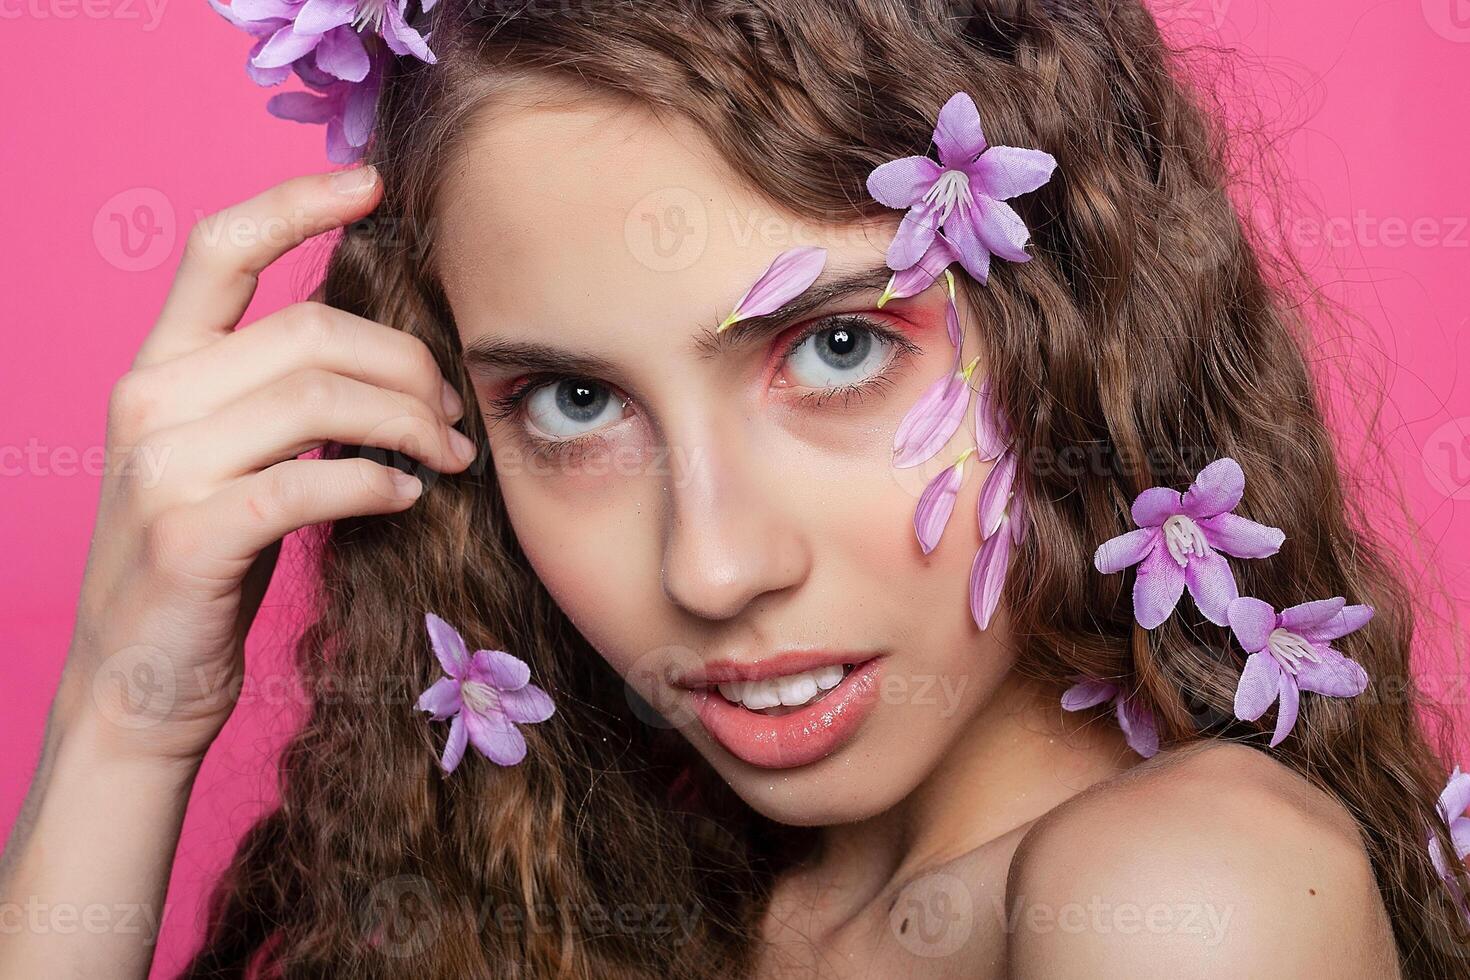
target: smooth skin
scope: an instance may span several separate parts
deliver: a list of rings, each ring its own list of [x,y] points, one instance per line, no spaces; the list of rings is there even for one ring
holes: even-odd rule
[[[810,357],[780,359],[791,333],[722,351],[698,344],[775,254],[799,242],[827,246],[830,270],[847,273],[879,265],[898,216],[866,228],[807,225],[774,211],[724,168],[699,132],[583,92],[542,101],[531,91],[524,105],[481,118],[450,180],[440,268],[463,343],[540,344],[602,359],[621,404],[577,455],[532,464],[518,416],[489,420],[490,450],[514,529],[542,581],[590,643],[651,703],[678,707],[661,680],[680,652],[748,657],[800,643],[884,653],[892,685],[856,737],[819,762],[789,770],[759,769],[734,756],[685,716],[680,729],[750,805],[778,820],[822,828],[819,853],[780,882],[762,927],[759,978],[1219,978],[1322,975],[1379,980],[1395,975],[1392,935],[1354,824],[1342,806],[1257,749],[1207,742],[1138,762],[1106,715],[1061,713],[1056,696],[1014,672],[1003,604],[989,631],[976,633],[965,602],[976,492],[990,463],[971,468],[944,542],[927,557],[913,543],[912,512],[924,473],[894,474],[888,456],[903,411],[951,364],[940,289],[874,310],[876,286],[815,313],[888,317],[913,347],[884,386],[852,401],[803,401],[821,381]],[[3,901],[160,907],[190,785],[231,706],[215,694],[241,676],[243,642],[284,534],[310,523],[413,506],[382,465],[295,458],[328,438],[405,450],[441,472],[464,470],[451,427],[462,411],[423,346],[390,328],[303,303],[233,333],[260,271],[296,241],[242,248],[197,232],[157,326],[114,394],[108,444],[164,463],[155,484],[108,473],[75,632],[31,794],[4,856]],[[152,953],[144,934],[19,930],[0,940],[0,978],[57,975],[145,977]],[[368,213],[381,191],[373,184],[339,194],[326,175],[295,179],[214,219],[257,226],[293,214],[306,235]],[[674,273],[633,245],[640,203],[672,188],[714,211],[698,257]],[[166,718],[140,732],[118,724],[106,670],[136,647],[202,686],[181,685]],[[518,371],[481,362],[468,366],[481,412],[505,396]],[[967,351],[977,351],[973,310],[962,309]],[[541,401],[538,418],[558,430],[554,399]]]
[[[146,977],[153,954],[149,924],[157,925],[187,797],[205,752],[227,719],[244,670],[243,643],[272,573],[283,535],[302,527],[349,516],[398,512],[412,506],[422,489],[418,479],[367,459],[298,459],[329,440],[400,450],[439,472],[462,472],[474,458],[474,445],[452,427],[464,410],[423,343],[400,331],[312,302],[294,304],[236,331],[262,271],[301,240],[366,215],[381,197],[381,184],[369,168],[295,178],[205,220],[192,231],[170,292],[132,367],[115,385],[109,407],[107,468],[72,641],[48,722],[39,768],[0,865],[0,905],[5,911],[0,977]],[[110,672],[142,669],[179,679],[167,711],[143,725]],[[33,928],[29,921],[66,922],[71,928]],[[116,924],[117,928],[80,928],[87,920]]]

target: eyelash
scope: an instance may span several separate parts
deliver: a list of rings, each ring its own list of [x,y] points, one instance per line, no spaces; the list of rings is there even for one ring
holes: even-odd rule
[[[833,314],[816,322],[789,341],[779,363],[785,364],[805,342],[815,335],[849,324],[878,336],[890,344],[894,350],[887,363],[876,373],[860,382],[813,391],[798,397],[801,405],[819,409],[838,396],[846,409],[856,398],[859,402],[868,395],[892,386],[894,368],[921,349],[899,331],[879,321],[862,314]],[[527,375],[515,388],[492,400],[484,412],[493,425],[520,414],[529,395],[543,386],[570,379],[562,374]],[[592,433],[567,439],[543,439],[529,434],[522,425],[517,432],[533,453],[542,458],[552,458],[587,448],[602,437]]]

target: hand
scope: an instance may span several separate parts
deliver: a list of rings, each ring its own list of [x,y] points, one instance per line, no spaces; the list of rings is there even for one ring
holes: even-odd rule
[[[107,469],[57,708],[63,723],[83,716],[111,751],[196,765],[234,707],[244,673],[243,642],[271,577],[283,535],[306,525],[356,515],[391,513],[411,507],[423,487],[415,477],[366,458],[333,460],[296,458],[330,440],[403,452],[440,472],[462,472],[475,457],[474,444],[451,426],[462,416],[463,404],[424,343],[400,331],[311,301],[290,306],[236,331],[263,269],[307,237],[353,221],[376,207],[382,187],[371,167],[295,178],[202,221],[192,232],[162,311],[131,367],[112,391],[107,431]]]

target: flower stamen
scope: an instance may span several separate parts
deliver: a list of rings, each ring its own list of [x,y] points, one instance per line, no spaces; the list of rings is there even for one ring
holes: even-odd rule
[[[1211,553],[1211,548],[1202,529],[1190,518],[1184,515],[1173,515],[1163,523],[1163,535],[1167,549],[1178,565],[1185,566],[1190,556],[1202,557]]]
[[[1309,642],[1299,635],[1280,627],[1272,631],[1268,638],[1268,648],[1283,668],[1293,675],[1297,674],[1303,660],[1320,663],[1321,659]]]
[[[924,195],[923,200],[927,203],[939,205],[937,224],[942,226],[947,220],[959,203],[969,204],[973,199],[969,177],[963,170],[945,170]]]

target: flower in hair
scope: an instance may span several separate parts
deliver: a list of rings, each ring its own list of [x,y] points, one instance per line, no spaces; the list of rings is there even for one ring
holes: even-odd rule
[[[1107,540],[1094,554],[1095,568],[1106,575],[1139,564],[1133,592],[1134,617],[1148,630],[1156,627],[1169,617],[1186,587],[1203,615],[1217,625],[1227,625],[1226,613],[1230,602],[1240,594],[1228,562],[1219,552],[1242,558],[1264,558],[1276,553],[1285,537],[1282,531],[1233,514],[1244,492],[1244,474],[1236,461],[1226,456],[1205,466],[1185,493],[1165,487],[1146,488],[1132,503],[1131,514],[1138,529]]]
[[[496,764],[504,766],[519,764],[527,754],[526,742],[516,725],[546,721],[555,711],[547,692],[529,682],[529,665],[509,653],[498,650],[478,650],[472,656],[459,632],[438,616],[428,612],[426,623],[432,647],[446,674],[422,693],[415,706],[438,720],[453,718],[440,764],[446,773],[456,769],[468,743]]]
[[[816,246],[797,246],[783,252],[776,257],[752,286],[748,288],[735,305],[734,309],[716,329],[719,334],[739,320],[771,313],[809,288],[821,273],[825,265],[827,249]]]
[[[1031,260],[1025,249],[1030,233],[1020,215],[1003,201],[1042,187],[1050,178],[1057,163],[1051,155],[1039,150],[1005,146],[987,146],[975,101],[966,92],[958,92],[941,108],[933,137],[940,161],[921,155],[903,157],[880,165],[870,173],[866,183],[871,196],[887,206],[907,211],[886,254],[890,268],[903,272],[922,260],[941,231],[963,267],[976,281],[987,283],[992,254],[1018,263]]]
[[[1362,666],[1330,647],[1330,642],[1360,628],[1370,620],[1374,610],[1366,605],[1347,605],[1343,597],[1305,602],[1277,612],[1270,604],[1250,596],[1233,600],[1228,607],[1229,625],[1241,647],[1249,654],[1235,694],[1235,716],[1247,722],[1256,720],[1274,703],[1279,701],[1277,721],[1270,745],[1274,747],[1287,737],[1298,717],[1300,689],[1339,698],[1355,697],[1365,689],[1369,680]]]
[[[1463,773],[1457,764],[1438,799],[1437,810],[1449,830],[1456,860],[1462,862],[1470,853],[1470,818],[1464,814],[1470,806],[1470,773]],[[1435,869],[1453,897],[1463,916],[1470,924],[1470,905],[1442,851],[1437,834],[1430,830],[1427,840],[1428,850]]]
[[[1129,746],[1142,757],[1149,758],[1156,754],[1159,748],[1157,724],[1153,713],[1138,696],[1126,694],[1121,686],[1104,680],[1087,678],[1078,681],[1065,691],[1061,699],[1062,709],[1069,711],[1081,710],[1106,702],[1111,702],[1119,725]]]
[[[433,64],[437,60],[423,35],[406,21],[407,0],[234,0],[230,4],[209,0],[211,7],[231,23],[257,38],[247,59],[246,72],[258,85],[271,86],[284,82],[294,71],[317,95],[303,92],[279,94],[267,102],[268,111],[281,118],[327,125],[328,157],[338,163],[351,163],[360,157],[371,130],[387,51]],[[427,13],[436,0],[422,0],[421,9]]]

